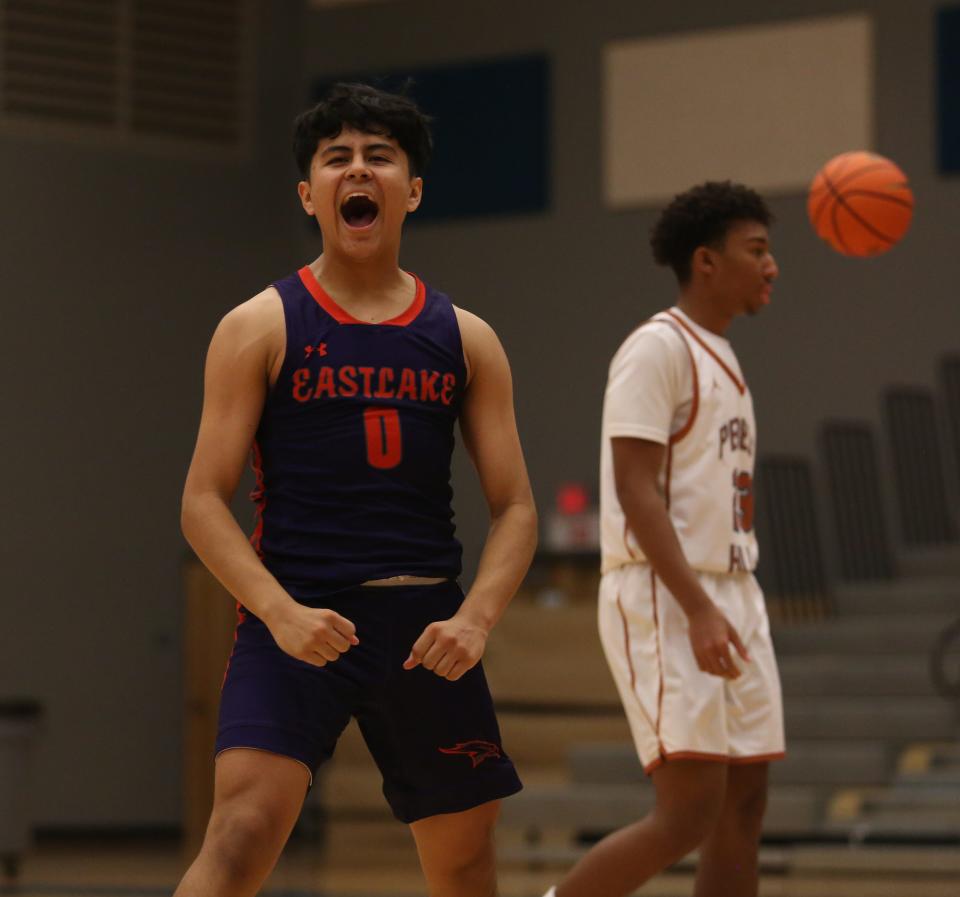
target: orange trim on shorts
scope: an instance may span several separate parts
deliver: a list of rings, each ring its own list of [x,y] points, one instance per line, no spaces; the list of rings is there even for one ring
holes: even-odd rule
[[[730,765],[744,765],[785,759],[785,752],[762,755],[736,756],[688,751],[670,753],[661,752],[661,756],[644,767],[644,773],[649,774],[667,762],[673,760],[699,760],[709,762],[724,763]]]
[[[630,674],[630,684],[631,692],[635,691],[634,690],[636,678],[635,672],[630,655],[630,642],[628,626],[625,613],[623,609],[619,593],[618,592],[616,600],[617,605],[624,627],[624,639],[626,656],[628,667]]]
[[[628,554],[633,561],[640,562],[644,560],[643,556],[635,552],[629,541],[629,537],[632,533],[626,519],[624,519],[623,538],[623,542]]]
[[[709,345],[681,318],[669,309],[663,312],[668,315],[680,325],[717,363],[724,371],[734,384],[742,396],[746,391],[746,385],[729,367]]]
[[[786,757],[786,751],[762,755],[756,755],[734,756],[729,758],[730,765],[746,765],[750,764],[781,760]]]
[[[658,687],[656,724],[654,730],[657,739],[659,752],[664,754],[660,733],[660,725],[662,717],[662,706],[664,686],[664,675],[659,627],[657,595],[656,590],[656,575],[651,565],[651,592],[653,619],[656,636],[656,647],[659,683]]]
[[[624,611],[619,593],[618,593],[616,601],[623,625],[624,629],[624,643],[625,651],[628,667],[630,674],[630,690],[635,699],[640,712],[652,730],[656,731],[656,727],[647,714],[638,694],[635,687],[636,679],[635,670],[631,659],[629,630],[626,615]]]

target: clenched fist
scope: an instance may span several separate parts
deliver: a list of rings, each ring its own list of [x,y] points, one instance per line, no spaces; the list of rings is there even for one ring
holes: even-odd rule
[[[278,646],[290,656],[319,667],[335,661],[352,646],[359,644],[354,623],[329,609],[308,607],[292,602],[266,623]]]
[[[488,633],[481,627],[456,615],[450,619],[429,624],[414,644],[403,668],[409,671],[419,665],[450,681],[456,681],[477,664],[484,651]]]

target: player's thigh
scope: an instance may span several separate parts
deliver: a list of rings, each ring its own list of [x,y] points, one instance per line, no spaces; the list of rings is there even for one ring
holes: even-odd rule
[[[420,666],[405,671],[402,665],[416,639],[432,621],[453,617],[462,602],[462,594],[455,583],[406,590],[380,589],[394,593],[382,611],[393,642],[387,675],[379,687],[369,689],[354,712],[368,747],[384,778],[384,793],[397,819],[409,823],[443,814],[446,818],[518,792],[522,788],[513,762],[504,750],[492,698],[480,662],[455,681],[449,681]]]
[[[602,578],[598,603],[598,626],[602,647],[625,711],[638,754],[644,767],[648,768],[660,759],[660,748],[658,733],[662,679],[662,664],[654,611],[651,599],[650,576],[644,574],[636,566],[607,572]]]
[[[493,800],[461,812],[440,814],[424,818],[410,824],[410,829],[413,835],[424,872],[429,880],[436,877],[445,877],[463,868],[489,863],[492,867],[494,855],[494,831],[500,808],[500,800]]]
[[[647,564],[634,564],[609,572],[602,577],[598,614],[601,642],[621,697],[638,753],[645,770],[649,772],[666,760],[706,758],[724,760],[729,752],[725,724],[724,680],[700,670],[690,644],[688,622],[682,608]]]
[[[741,663],[741,677],[726,684],[728,702],[725,709],[731,756],[735,763],[750,761],[749,765],[758,762],[780,759],[785,751],[784,719],[781,684],[767,616],[761,591],[752,576],[744,577],[742,600],[747,610],[751,630],[745,641],[751,659],[750,663]]]
[[[204,847],[241,848],[276,853],[283,847],[297,819],[310,783],[310,772],[304,764],[291,758],[259,750],[239,748],[225,751],[218,756],[215,769],[214,802]]]

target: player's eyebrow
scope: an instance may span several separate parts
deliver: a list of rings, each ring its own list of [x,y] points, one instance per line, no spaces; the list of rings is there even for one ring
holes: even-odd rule
[[[365,152],[379,152],[388,151],[394,153],[396,152],[395,147],[388,143],[375,143],[366,146],[363,148]],[[325,148],[321,151],[321,156],[325,156],[340,152],[349,153],[353,153],[353,147],[345,145],[332,145]]]

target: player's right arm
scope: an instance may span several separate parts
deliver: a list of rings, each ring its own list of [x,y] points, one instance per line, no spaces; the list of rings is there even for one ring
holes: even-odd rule
[[[749,659],[736,631],[705,592],[685,556],[672,523],[661,486],[661,476],[675,415],[690,399],[690,359],[680,336],[664,325],[652,325],[636,331],[623,345],[611,363],[604,405],[604,429],[611,442],[615,489],[629,528],[651,566],[688,617],[690,642],[699,667],[707,673],[733,678],[740,675],[728,651],[731,642],[745,659]]]
[[[203,406],[197,441],[183,492],[181,522],[184,536],[204,564],[244,607],[263,620],[284,652],[319,667],[336,659],[357,641],[354,624],[330,610],[309,608],[296,602],[265,567],[230,510],[230,504],[246,464],[271,380],[275,378],[285,350],[285,329],[281,302],[275,290],[270,289],[231,311],[221,321],[212,338],[206,361]]]
[[[628,524],[644,554],[659,578],[678,602],[688,618],[690,643],[700,669],[714,675],[737,678],[740,674],[730,655],[729,646],[731,642],[745,661],[750,659],[736,631],[707,594],[687,561],[669,515],[664,497],[659,487],[659,475],[665,459],[666,446],[656,442],[635,438],[616,437],[611,440],[615,482],[618,499]]]

